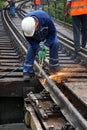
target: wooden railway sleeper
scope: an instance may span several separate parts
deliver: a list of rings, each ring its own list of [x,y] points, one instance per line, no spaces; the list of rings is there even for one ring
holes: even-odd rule
[[[71,52],[68,50],[67,49],[66,56],[71,56]]]
[[[5,77],[11,73],[13,73],[19,69],[20,68],[24,66],[22,64],[20,65],[11,71],[4,73],[6,74],[0,75],[0,79]],[[8,69],[8,68],[7,67],[7,69]]]

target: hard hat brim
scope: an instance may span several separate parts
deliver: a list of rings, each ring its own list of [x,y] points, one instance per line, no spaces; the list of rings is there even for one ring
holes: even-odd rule
[[[28,34],[29,33],[24,32],[24,35],[27,37],[32,37],[34,34],[35,30],[33,30],[32,33]]]

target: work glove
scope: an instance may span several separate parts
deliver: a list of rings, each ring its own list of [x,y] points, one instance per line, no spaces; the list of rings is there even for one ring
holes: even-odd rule
[[[39,63],[42,63],[46,58],[47,49],[45,45],[43,45],[38,53],[38,57]]]

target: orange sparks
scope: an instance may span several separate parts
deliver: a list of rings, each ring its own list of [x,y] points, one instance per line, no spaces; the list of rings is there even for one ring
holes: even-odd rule
[[[46,79],[41,79],[41,83],[44,85],[46,81]]]
[[[55,82],[57,83],[61,83],[63,81],[67,80],[67,78],[72,76],[73,74],[71,70],[72,69],[66,68],[65,68],[61,70],[60,71],[50,75],[49,78]],[[41,83],[44,85],[46,81],[46,79],[41,79]]]
[[[65,74],[62,72],[57,72],[49,76],[50,79],[58,83],[62,82],[65,78],[64,77]]]
[[[66,80],[74,75],[76,75],[74,74],[80,70],[80,67],[78,66],[74,66],[69,68],[64,68],[61,70],[55,73],[50,75],[49,78],[55,82],[57,83],[61,83],[62,81],[66,81]],[[41,79],[41,83],[44,85],[46,83],[46,79]]]

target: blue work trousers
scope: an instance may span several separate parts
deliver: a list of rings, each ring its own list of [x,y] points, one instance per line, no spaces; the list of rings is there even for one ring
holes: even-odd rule
[[[10,6],[10,14],[13,16],[15,16],[15,6],[13,2],[11,0],[9,4]]]
[[[80,38],[81,40],[81,45],[84,46],[86,45],[87,39],[87,14],[83,14],[85,15],[81,15],[73,16],[72,18],[73,28],[74,38],[74,42],[75,50],[80,50]],[[80,34],[82,34],[82,38],[81,39]]]
[[[39,45],[38,47],[39,43],[37,45],[37,41],[35,45],[35,43],[33,44],[28,44],[28,48],[26,56],[24,65],[23,69],[23,73],[30,73],[34,72],[33,67],[34,62],[36,54],[37,54],[40,49],[40,47]],[[53,41],[52,41],[50,45],[49,45],[45,43],[46,46],[49,47],[49,58],[50,56],[49,60],[49,64],[50,68],[58,68],[59,67],[58,54],[58,50],[59,48],[57,36],[56,35]]]
[[[58,53],[59,48],[58,39],[56,35],[53,41],[52,42],[50,47],[49,45],[49,67],[52,68],[59,68],[59,64]]]
[[[37,54],[40,48],[38,47],[39,48],[35,48],[30,44],[28,44],[28,48],[26,56],[24,65],[23,69],[23,73],[33,73],[34,72],[33,67],[34,62],[36,54]]]
[[[38,10],[40,7],[40,5],[36,4],[35,3],[33,8],[36,10]]]

